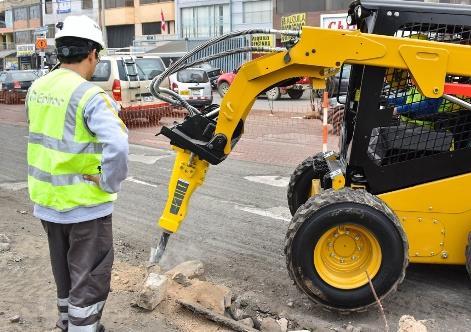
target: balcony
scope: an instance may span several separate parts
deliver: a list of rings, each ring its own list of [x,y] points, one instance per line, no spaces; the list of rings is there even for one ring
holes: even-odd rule
[[[7,50],[16,50],[16,44],[12,42],[0,42],[0,51]]]

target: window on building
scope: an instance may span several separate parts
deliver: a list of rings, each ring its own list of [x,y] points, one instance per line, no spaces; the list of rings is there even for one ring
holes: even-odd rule
[[[17,44],[28,44],[32,43],[32,31],[28,31],[18,31],[14,33],[14,37],[16,45]]]
[[[169,0],[141,0],[139,1],[141,5],[146,4],[156,3],[165,2],[169,2]]]
[[[105,0],[105,8],[108,9],[112,8],[129,7],[133,7],[134,5],[134,1],[132,0]]]
[[[243,23],[247,23],[251,24],[258,23],[271,23],[272,19],[272,4],[271,0],[264,0],[262,1],[247,1],[243,2]]]
[[[36,19],[40,19],[40,7],[39,5],[36,5],[29,7],[29,19],[32,20]]]
[[[46,37],[49,38],[54,38],[55,36],[55,25],[53,24],[47,25],[48,28],[47,35]]]
[[[230,31],[230,18],[229,7],[228,3],[223,5],[201,6],[181,9],[181,31],[182,37],[197,38],[204,38],[221,35]]]
[[[160,34],[162,33],[161,26],[161,22],[150,22],[148,23],[142,23],[142,34],[145,35],[151,35]]]
[[[93,9],[93,0],[82,0],[82,9]]]
[[[14,8],[13,13],[13,17],[14,21],[19,21],[28,20],[28,11],[27,7],[23,7],[21,8]]]
[[[45,14],[52,14],[53,12],[52,0],[45,0]]]

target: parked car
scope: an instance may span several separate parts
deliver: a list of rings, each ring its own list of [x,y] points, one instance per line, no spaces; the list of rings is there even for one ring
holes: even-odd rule
[[[155,56],[115,55],[101,56],[101,60],[97,65],[95,71],[91,79],[92,82],[101,87],[120,105],[123,110],[141,109],[144,107],[148,109],[154,106],[161,106],[166,104],[152,96],[149,90],[151,80],[164,71],[166,67],[160,57]],[[164,81],[160,86],[169,88],[168,81]]]
[[[33,70],[14,70],[10,71],[6,71],[0,72],[0,100],[7,104],[18,103],[24,103],[27,92],[29,88],[36,79],[40,77],[40,75],[37,71]]]
[[[283,95],[288,94],[291,99],[300,99],[303,94],[305,89],[309,88],[309,78],[305,77],[296,82],[296,84],[287,86],[281,85],[273,88],[265,92],[265,94],[269,100],[275,100],[279,99]],[[221,74],[217,81],[217,89],[222,98],[226,94],[236,75],[239,69],[239,67],[233,71]]]
[[[351,70],[351,65],[344,65],[342,70],[337,73],[333,76],[329,77],[326,82],[326,89],[328,93],[329,98],[337,97],[337,94],[341,96],[347,94],[350,74]],[[324,90],[317,90],[317,96],[321,98]],[[338,88],[340,83],[340,89]]]
[[[223,74],[222,70],[219,68],[215,67],[208,63],[203,63],[198,65],[194,66],[196,68],[200,68],[206,71],[207,74],[209,78],[212,88],[216,88],[217,86],[217,82],[220,75]]]
[[[209,78],[206,71],[200,68],[188,68],[171,75],[170,80],[171,89],[181,95],[191,106],[200,107],[211,105],[213,99],[212,94],[212,90]]]

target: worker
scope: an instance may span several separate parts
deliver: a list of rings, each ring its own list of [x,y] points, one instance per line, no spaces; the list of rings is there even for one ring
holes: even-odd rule
[[[118,107],[102,89],[89,82],[99,61],[99,53],[105,46],[102,33],[98,25],[87,16],[70,16],[57,24],[58,30],[54,38],[60,67],[35,81],[28,93],[26,104],[29,126],[28,153],[28,186],[30,198],[34,203],[34,216],[40,219],[47,234],[53,275],[57,288],[57,304],[60,316],[55,326],[61,330],[71,332],[105,331],[99,321],[110,289],[111,270],[114,257],[112,231],[112,220],[113,202],[116,198],[122,182],[127,176],[128,137],[126,127],[118,116]]]

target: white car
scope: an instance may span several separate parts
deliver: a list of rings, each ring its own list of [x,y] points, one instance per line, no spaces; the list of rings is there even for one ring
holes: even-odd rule
[[[166,68],[160,57],[156,56],[145,56],[127,55],[106,55],[101,57],[93,75],[91,81],[105,90],[120,106],[124,110],[126,109],[139,111],[143,106],[148,109],[152,107],[160,107],[165,103],[153,97],[149,90],[150,83],[153,78],[163,72]],[[169,83],[166,79],[160,86],[167,88]]]
[[[188,68],[173,74],[169,77],[171,89],[176,92],[186,100],[191,105],[196,107],[207,106],[211,104],[213,99],[211,84],[208,76],[205,70],[198,68]]]

